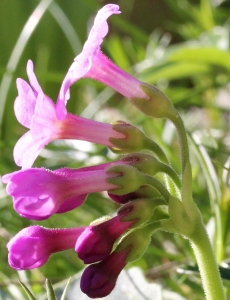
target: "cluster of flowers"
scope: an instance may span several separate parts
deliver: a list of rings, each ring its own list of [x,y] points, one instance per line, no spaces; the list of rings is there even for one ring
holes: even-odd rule
[[[161,220],[167,218],[167,212],[161,207],[167,205],[171,195],[162,183],[153,177],[159,172],[163,172],[170,176],[175,183],[179,187],[181,183],[176,173],[168,164],[167,158],[161,148],[134,126],[121,121],[111,125],[90,120],[68,113],[65,105],[70,96],[69,87],[80,78],[87,77],[97,80],[109,86],[127,98],[142,111],[157,117],[165,117],[166,112],[170,112],[171,104],[163,94],[153,87],[139,81],[120,69],[101,52],[100,46],[108,31],[107,18],[113,14],[120,14],[119,6],[111,4],[107,4],[98,12],[88,38],[81,53],[75,58],[62,83],[56,104],[43,92],[34,74],[32,61],[28,61],[27,72],[30,84],[22,79],[17,79],[18,96],[15,101],[15,113],[18,120],[21,124],[29,129],[18,141],[14,149],[14,158],[17,165],[23,169],[3,176],[3,182],[7,184],[7,193],[12,196],[14,209],[23,217],[33,220],[44,220],[55,214],[60,214],[74,209],[84,203],[88,194],[94,192],[107,191],[110,199],[122,205],[114,218],[102,218],[88,226],[75,228],[61,229],[51,229],[38,226],[31,226],[24,229],[11,239],[7,246],[9,253],[9,265],[18,270],[37,268],[46,263],[52,254],[66,249],[75,248],[79,258],[83,260],[85,264],[92,264],[84,270],[81,281],[81,290],[90,297],[103,297],[109,294],[114,287],[118,276],[127,263],[137,259],[142,255],[148,246],[153,232],[160,228]],[[126,155],[116,161],[99,165],[75,169],[63,168],[52,171],[41,168],[32,168],[33,163],[38,155],[39,151],[47,144],[57,139],[72,139],[83,140],[108,146],[115,151]],[[144,149],[148,149],[154,152],[155,156],[138,152]]]

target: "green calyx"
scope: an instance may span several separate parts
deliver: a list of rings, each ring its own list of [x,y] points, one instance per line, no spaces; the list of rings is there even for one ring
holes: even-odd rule
[[[170,194],[161,182],[155,178],[147,174],[143,173],[139,171],[135,167],[128,165],[117,165],[107,169],[106,173],[112,177],[107,178],[107,182],[113,184],[118,187],[110,191],[110,193],[116,195],[124,195],[129,193],[134,192],[144,185],[148,185],[154,187],[160,194],[164,199],[167,204]]]
[[[132,98],[131,100],[134,105],[141,111],[145,114],[151,117],[160,118],[167,118],[171,119],[171,115],[175,115],[176,111],[170,100],[159,90],[155,87],[155,86],[143,83],[139,85],[141,86],[140,87],[149,98],[150,99],[142,98]]]
[[[123,222],[132,221],[136,221],[134,225],[136,227],[148,221],[152,216],[153,215],[156,208],[157,207],[161,205],[165,205],[165,204],[164,200],[159,198],[155,199],[147,198],[149,199],[138,199],[131,201],[120,208],[117,213],[120,217],[121,216],[120,220]]]
[[[118,188],[111,190],[110,191],[111,194],[119,195],[123,195],[135,191],[141,186],[144,184],[144,179],[145,179],[144,175],[135,168],[131,166],[127,165],[117,165],[107,169],[107,171],[106,171],[108,175],[111,175],[111,177],[107,178],[107,182],[118,186]]]
[[[109,138],[109,141],[115,146],[110,148],[112,152],[119,153],[128,153],[138,151],[140,151],[146,148],[146,147],[150,142],[148,137],[140,130],[136,127],[128,123],[121,121],[117,121],[116,123],[112,124],[112,128],[116,131],[123,134],[126,138]]]
[[[155,198],[160,196],[160,194],[157,189],[156,189],[152,186],[148,185],[144,185],[140,187],[136,191],[131,193],[130,196],[130,200],[133,200],[143,198]]]
[[[110,148],[114,153],[123,154],[134,152],[136,152],[144,150],[144,149],[149,150],[156,154],[157,157],[163,162],[168,163],[168,160],[164,152],[159,145],[149,138],[140,130],[136,127],[130,124],[126,123],[122,121],[117,121],[116,123],[112,124],[112,129],[122,134],[126,137],[122,138],[109,138],[109,141],[115,146]]]
[[[130,262],[134,261],[138,259],[144,254],[150,243],[153,232],[160,228],[160,224],[161,223],[158,222],[150,224],[147,226],[135,229],[123,237],[120,241],[115,251],[118,252],[122,251],[129,248],[129,252],[127,256],[126,261],[127,263]]]
[[[159,172],[162,172],[170,176],[171,178],[177,186],[179,188],[181,187],[181,183],[180,179],[174,170],[174,169],[167,165],[161,162],[153,156],[142,153],[135,153],[126,156],[122,158],[122,161],[130,161],[130,165],[134,166],[136,168],[140,171],[149,175],[154,176]]]

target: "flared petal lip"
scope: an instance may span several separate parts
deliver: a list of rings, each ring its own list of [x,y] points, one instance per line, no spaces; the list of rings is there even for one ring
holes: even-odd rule
[[[83,49],[81,53],[75,57],[74,61],[70,67],[64,79],[57,99],[56,110],[57,119],[61,120],[65,118],[67,111],[65,107],[66,103],[69,98],[69,89],[71,85],[79,79],[83,77],[87,74],[90,69],[92,65],[94,56],[100,51],[100,46],[103,41],[103,38],[107,35],[108,31],[108,26],[107,19],[113,14],[120,14],[119,6],[114,4],[106,4],[103,8],[99,10],[95,18],[93,26],[85,43]]]

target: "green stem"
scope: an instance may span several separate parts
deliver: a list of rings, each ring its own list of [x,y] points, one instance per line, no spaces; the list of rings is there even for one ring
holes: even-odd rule
[[[176,110],[174,114],[170,114],[168,117],[173,123],[175,126],[178,134],[180,147],[181,152],[182,170],[182,175],[186,164],[186,163],[189,159],[189,151],[187,137],[186,131],[182,120],[178,112]]]
[[[152,140],[148,138],[146,138],[145,143],[145,145],[146,149],[147,149],[155,153],[158,158],[163,162],[167,164],[169,163],[168,159],[166,155],[162,149],[157,143]]]
[[[226,300],[224,293],[223,287],[218,268],[212,247],[206,230],[204,226],[203,222],[200,217],[200,221],[193,234],[189,237],[192,247],[194,251],[197,262],[199,268],[204,290],[207,300]]]
[[[170,194],[163,184],[158,180],[153,177],[149,176],[150,175],[143,174],[144,183],[148,185],[153,186],[156,190],[160,192],[160,193],[163,197],[166,202],[167,204],[170,196]]]
[[[178,112],[175,109],[174,113],[169,113],[168,117],[172,122],[175,126],[178,134],[181,156],[182,168],[182,202],[184,198],[185,199],[190,199],[192,195],[192,184],[191,186],[192,178],[192,173],[190,161],[189,156],[189,150],[187,136],[185,128],[182,120]],[[184,191],[186,191],[185,196],[187,197],[184,197],[183,192]],[[187,196],[189,195],[190,197]]]

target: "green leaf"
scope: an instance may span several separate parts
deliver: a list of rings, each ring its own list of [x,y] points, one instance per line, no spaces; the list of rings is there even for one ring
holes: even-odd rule
[[[207,64],[201,63],[188,62],[178,61],[179,62],[167,63],[159,67],[155,66],[150,68],[141,74],[141,78],[140,79],[145,82],[145,81],[153,83],[156,82],[161,79],[166,79],[170,80],[182,78],[186,77],[190,77],[193,75],[197,76],[200,73],[205,73],[210,72],[210,68]]]
[[[67,290],[70,284],[72,278],[70,277],[66,285],[61,298],[60,300],[65,300],[66,296]]]
[[[46,279],[46,284],[47,294],[48,300],[57,300],[55,294],[50,280],[48,279]]]
[[[19,280],[19,282],[21,286],[27,295],[29,300],[36,300],[36,299],[27,287]]]
[[[229,70],[230,68],[230,54],[228,51],[224,51],[214,47],[186,47],[182,48],[181,45],[177,50],[172,52],[168,57],[169,61],[173,62],[178,61],[183,62],[181,61],[192,62],[199,62],[206,63],[219,66]]]

